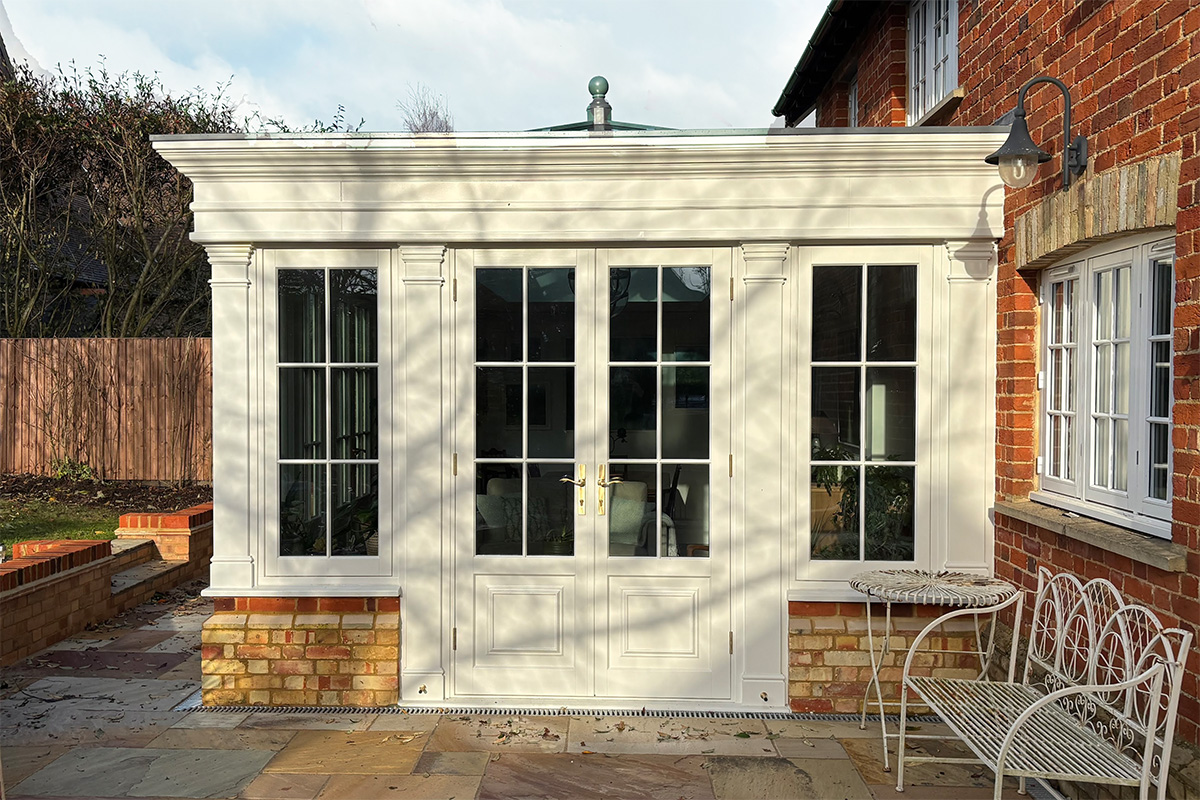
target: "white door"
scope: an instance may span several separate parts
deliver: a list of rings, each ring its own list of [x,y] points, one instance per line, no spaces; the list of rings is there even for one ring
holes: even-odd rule
[[[729,301],[718,288],[729,284],[730,253],[727,249],[493,250],[457,254],[457,388],[452,411],[456,424],[454,633],[454,695],[530,698],[726,699],[730,697],[729,475]]]

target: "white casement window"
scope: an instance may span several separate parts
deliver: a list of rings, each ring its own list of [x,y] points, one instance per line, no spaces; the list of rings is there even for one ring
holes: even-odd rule
[[[1174,287],[1173,239],[1156,241],[1143,237],[1098,247],[1046,272],[1042,281],[1041,459],[1041,491],[1034,498],[1090,516],[1165,537],[1170,535],[1171,501],[1172,326]]]
[[[848,86],[847,99],[848,112],[847,125],[852,128],[859,126],[859,91],[857,75],[850,79]]]
[[[910,5],[908,23],[908,74],[909,82],[908,125],[914,125],[952,91],[958,87],[958,17],[957,0],[916,0]]]

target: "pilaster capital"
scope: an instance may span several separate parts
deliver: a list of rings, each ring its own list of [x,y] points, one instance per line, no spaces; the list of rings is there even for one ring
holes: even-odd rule
[[[399,247],[399,256],[401,263],[402,280],[405,284],[430,285],[444,285],[445,279],[442,273],[447,247],[443,245],[414,245]]]
[[[254,251],[253,245],[245,244],[206,244],[205,249],[211,268],[210,286],[215,288],[224,286],[243,287],[249,286],[248,268]]]
[[[968,240],[946,241],[945,245],[949,264],[947,279],[952,282],[961,281],[977,282],[990,281],[993,276],[993,270],[997,263],[998,250],[996,241],[992,239],[984,240]]]
[[[753,242],[741,244],[742,253],[746,266],[746,272],[743,279],[745,283],[777,283],[781,285],[786,281],[785,265],[791,246],[785,242]]]

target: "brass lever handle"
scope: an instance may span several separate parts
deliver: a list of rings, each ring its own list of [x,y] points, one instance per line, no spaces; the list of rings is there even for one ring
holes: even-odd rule
[[[605,479],[607,464],[601,464],[598,469],[599,475],[597,482],[598,488],[598,515],[603,516],[606,512],[605,500],[608,487],[625,482],[618,476],[614,476],[608,480]]]
[[[568,476],[560,477],[560,482],[571,484],[577,486],[578,512],[579,515],[585,515],[586,511],[585,491],[586,479],[586,466],[581,463],[578,467],[578,479],[573,479]]]

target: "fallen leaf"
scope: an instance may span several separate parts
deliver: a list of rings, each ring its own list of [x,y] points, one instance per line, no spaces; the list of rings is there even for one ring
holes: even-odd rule
[[[616,723],[615,727],[619,731],[624,731],[626,727],[625,723],[623,721]]]
[[[562,737],[560,735],[552,733],[548,727],[545,727],[541,737],[543,740],[556,741]]]
[[[751,733],[744,731],[742,731],[732,735],[736,738],[747,739],[751,737]]]

